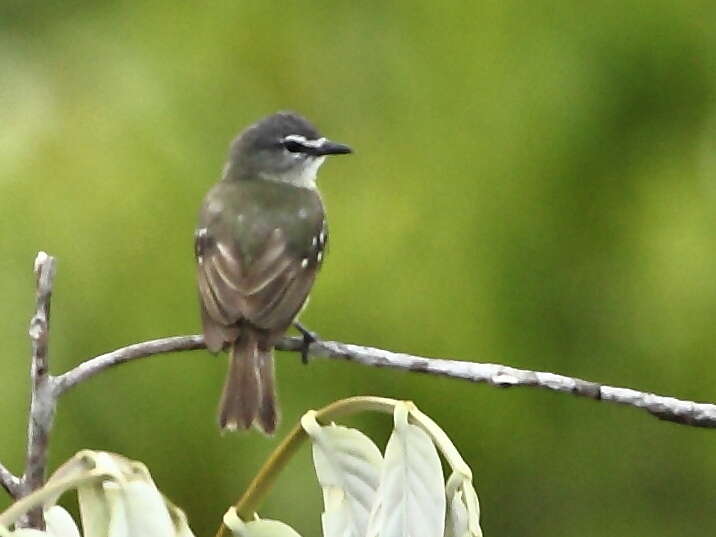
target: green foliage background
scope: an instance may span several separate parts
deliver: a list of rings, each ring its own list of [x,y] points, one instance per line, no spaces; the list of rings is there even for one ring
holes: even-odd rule
[[[352,144],[357,153],[325,164],[320,177],[331,225],[332,249],[303,320],[324,337],[425,355],[503,363],[700,400],[716,400],[716,221],[716,11],[708,1],[544,2],[431,2],[85,1],[47,2],[4,0],[0,6],[0,381],[0,459],[17,471],[23,460],[29,344],[25,333],[33,305],[32,260],[41,248],[59,257],[51,339],[52,367],[57,373],[99,353],[141,340],[198,331],[191,236],[200,199],[219,174],[229,140],[246,124],[278,109],[298,109],[331,137]],[[304,368],[294,354],[277,357],[283,422],[277,438],[218,434],[214,418],[226,360],[198,352],[159,357],[112,370],[73,391],[60,404],[51,452],[52,467],[83,447],[116,451],[147,462],[161,488],[188,512],[197,535],[209,535],[271,449],[303,412],[344,396],[369,393],[411,399],[444,426],[475,470],[486,536],[609,535],[700,536],[716,532],[713,495],[716,478],[716,433],[658,421],[638,411],[535,390],[509,390],[322,360]],[[289,521],[305,536],[320,535],[320,495],[305,452],[290,468],[262,513]],[[361,422],[384,438],[390,420],[368,418]]]

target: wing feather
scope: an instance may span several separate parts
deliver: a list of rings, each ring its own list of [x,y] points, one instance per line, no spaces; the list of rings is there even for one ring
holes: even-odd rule
[[[206,269],[202,264],[198,271],[198,283],[203,305],[206,309],[209,316],[217,322],[227,325],[234,321],[222,307],[215,294],[214,288],[208,279]]]
[[[309,268],[300,268],[292,274],[286,274],[286,284],[282,286],[280,294],[276,294],[270,302],[256,314],[254,322],[260,326],[271,327],[280,331],[285,330],[293,321],[301,309],[307,298],[315,278],[315,269]]]
[[[235,325],[244,319],[260,328],[272,331],[283,331],[289,326],[305,301],[315,277],[315,267],[306,265],[301,259],[288,254],[286,241],[280,229],[275,229],[270,235],[260,255],[253,259],[247,266],[239,257],[239,249],[210,236],[210,230],[206,232],[209,238],[203,247],[198,268],[200,293],[207,316],[218,324],[226,326]]]
[[[219,272],[216,264],[205,261],[203,269],[206,279],[219,307],[225,314],[224,319],[229,321],[230,325],[242,316],[244,296],[242,293],[236,291],[236,286],[230,280],[226,279],[226,275]]]
[[[218,323],[212,318],[200,296],[199,298],[201,306],[201,318],[205,343],[208,349],[212,352],[219,352],[223,347],[225,342],[235,340],[238,335],[240,329],[235,325],[229,326]]]

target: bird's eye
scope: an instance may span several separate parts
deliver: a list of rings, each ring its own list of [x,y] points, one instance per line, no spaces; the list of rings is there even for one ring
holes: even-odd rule
[[[290,152],[297,153],[303,152],[306,148],[301,144],[293,140],[284,140],[283,143],[284,148]]]

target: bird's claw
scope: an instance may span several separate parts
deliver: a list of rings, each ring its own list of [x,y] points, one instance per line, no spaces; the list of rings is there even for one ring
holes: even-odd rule
[[[308,363],[308,356],[310,345],[318,341],[318,335],[304,327],[300,322],[295,322],[294,325],[299,332],[301,333],[302,337],[302,345],[300,350],[301,354],[301,360],[304,365]]]

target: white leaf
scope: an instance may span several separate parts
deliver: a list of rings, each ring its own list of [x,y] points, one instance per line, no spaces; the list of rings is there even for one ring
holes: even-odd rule
[[[124,498],[126,503],[126,511],[131,531],[131,537],[174,537],[174,527],[162,496],[152,481],[135,480],[127,483],[123,489]]]
[[[436,449],[430,437],[419,427],[409,424],[407,420],[409,408],[408,403],[401,403],[396,406],[394,414],[394,429],[386,448],[379,497],[372,514],[367,535],[371,537],[442,537],[444,532],[446,506],[445,491],[441,463]]]
[[[106,537],[109,532],[111,503],[106,495],[106,487],[100,482],[77,486],[77,490],[80,513],[84,537]],[[98,451],[84,450],[79,452],[67,463],[60,470],[65,474],[78,471],[74,468],[80,464],[93,468],[96,472],[100,472],[114,477],[117,482],[124,481],[124,474],[129,474],[131,470],[131,461],[122,456],[113,453]]]
[[[324,511],[322,517],[323,533],[324,537],[365,537],[371,510],[376,498],[383,464],[381,453],[372,440],[358,430],[335,425],[321,426],[315,419],[315,412],[308,412],[301,420],[302,425],[313,441],[313,455],[316,474],[323,491]]]
[[[75,522],[67,511],[58,505],[55,505],[44,511],[44,516],[46,524],[46,530],[49,535],[53,537],[80,537],[80,533]]]
[[[119,485],[113,482],[108,482],[103,485],[106,499],[108,503],[110,516],[107,537],[133,537],[130,532],[130,529],[125,501],[121,489]]]
[[[174,526],[163,498],[145,470],[138,466],[131,469],[131,481],[123,481],[105,482],[103,486],[106,500],[109,506],[109,520],[108,537],[175,537]]]
[[[164,500],[174,527],[176,537],[195,537],[188,524],[187,518],[184,512],[165,498]]]
[[[350,511],[345,503],[336,507],[331,507],[327,505],[324,507],[324,511],[321,516],[322,532],[324,537],[354,537],[355,528],[351,521]]]
[[[39,530],[26,528],[22,528],[9,533],[6,535],[13,537],[48,537],[47,533]]]
[[[185,520],[185,523],[180,526],[176,526],[176,537],[196,537]]]
[[[292,527],[280,521],[264,519],[249,522],[245,524],[246,537],[301,537]]]
[[[457,490],[449,501],[449,503],[445,533],[445,537],[466,537],[469,535],[468,526],[468,516],[467,509],[464,502],[462,491]]]
[[[224,515],[222,520],[224,525],[232,532],[232,535],[237,536],[242,535],[241,531],[244,531],[245,523],[239,518],[237,513],[235,507],[231,506]]]
[[[45,501],[45,505],[54,505],[64,491],[68,490],[73,487],[85,477],[91,473],[94,467],[92,460],[87,455],[88,451],[81,451],[63,464],[52,474],[45,484],[48,488],[54,485],[61,485],[61,488],[52,496],[48,497]]]
[[[283,522],[266,519],[259,519],[246,523],[241,520],[236,513],[235,509],[231,507],[224,516],[223,521],[225,526],[230,529],[234,537],[302,537],[295,530]]]
[[[480,510],[477,495],[472,484],[471,478],[455,471],[448,480],[446,488],[446,493],[448,500],[448,510],[445,537],[482,537],[482,532],[479,523]]]
[[[54,503],[61,494],[72,488],[77,488],[82,523],[85,537],[194,537],[181,510],[167,502],[158,490],[145,466],[117,454],[84,450],[77,454],[53,474],[44,487],[16,502],[0,515],[0,537],[15,536],[6,529],[31,508],[43,504],[47,523],[47,531],[34,534],[25,532],[21,535],[42,535],[46,537],[81,537],[77,526],[68,513]]]
[[[84,537],[106,537],[109,531],[110,517],[110,507],[108,503],[102,483],[91,483],[77,488],[80,515]]]

